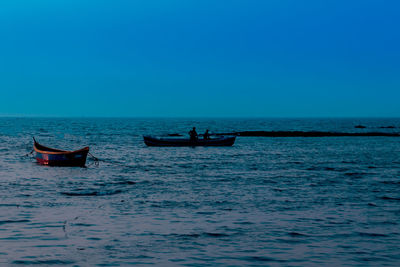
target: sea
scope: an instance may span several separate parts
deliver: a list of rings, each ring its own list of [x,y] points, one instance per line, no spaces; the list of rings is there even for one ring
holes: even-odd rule
[[[400,132],[400,119],[330,118],[325,119],[167,118],[0,118],[0,266],[127,266],[131,265],[182,266],[400,266],[400,137],[238,137],[233,147],[147,147],[143,141],[143,135],[165,136],[174,133],[186,134],[194,125],[200,134],[209,128],[211,133],[254,130],[273,131]],[[99,159],[98,164],[89,155],[86,167],[50,167],[38,165],[32,153],[33,137],[43,145],[70,150],[88,146],[92,155]],[[360,124],[367,128],[354,128]]]

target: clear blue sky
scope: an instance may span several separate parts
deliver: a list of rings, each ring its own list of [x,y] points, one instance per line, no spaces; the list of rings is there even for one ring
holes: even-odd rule
[[[0,2],[0,115],[59,116],[114,116],[240,117],[400,117],[400,1],[372,0],[241,0],[203,0],[199,1],[181,0],[71,0],[65,1],[43,0],[6,0]]]

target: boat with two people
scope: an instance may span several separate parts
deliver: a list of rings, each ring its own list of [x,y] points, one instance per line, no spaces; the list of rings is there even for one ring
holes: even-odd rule
[[[231,146],[235,143],[236,136],[222,136],[214,138],[206,139],[198,139],[193,141],[189,138],[179,138],[167,137],[165,138],[161,137],[147,136],[143,136],[145,144],[148,146],[160,146],[158,147],[165,146],[173,147],[186,146],[192,146],[190,147],[199,146]]]

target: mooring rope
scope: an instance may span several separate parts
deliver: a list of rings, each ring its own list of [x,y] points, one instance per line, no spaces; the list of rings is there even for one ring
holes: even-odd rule
[[[128,168],[137,168],[134,166],[128,165],[118,162],[111,160],[103,160],[106,162],[110,164],[116,165],[121,167]]]
[[[99,162],[104,162],[112,165],[116,165],[121,167],[130,168],[137,168],[134,166],[126,165],[126,164],[118,162],[113,160],[105,159],[101,159],[94,156],[89,152],[88,151],[88,155],[94,160],[96,166],[100,165],[99,164]]]
[[[99,159],[93,155],[89,152],[87,153],[91,156],[95,163],[95,166],[98,166],[99,164]]]
[[[32,151],[24,155],[23,157],[27,157],[31,155],[32,153],[33,155],[34,150],[32,150]]]
[[[90,153],[88,153],[92,158],[95,162],[95,165],[98,166],[100,161],[101,162],[107,163],[109,164],[118,166],[128,168],[136,168],[136,166],[127,165],[123,163],[118,162],[110,159],[102,159],[95,157]]]

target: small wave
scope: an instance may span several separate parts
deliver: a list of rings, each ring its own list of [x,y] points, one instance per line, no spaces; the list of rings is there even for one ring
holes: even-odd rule
[[[122,181],[110,182],[101,182],[95,183],[92,185],[104,187],[106,186],[115,185],[133,185],[137,183],[132,181],[126,180],[127,181],[123,180],[120,180]]]
[[[30,197],[33,195],[29,194],[20,194],[17,196],[24,197]]]
[[[371,224],[376,225],[397,225],[399,224],[395,221],[392,221],[386,220],[384,221],[379,221],[371,222]]]
[[[242,222],[235,222],[232,224],[241,225],[251,225],[255,223],[248,221],[244,221]]]
[[[144,254],[133,257],[136,259],[153,259],[154,257],[146,255],[142,255]]]
[[[216,213],[217,212],[207,211],[200,211],[195,213],[198,213],[196,214],[205,215],[212,215]]]
[[[62,195],[73,196],[101,196],[112,195],[122,193],[122,190],[115,190],[111,191],[92,191],[74,192],[61,192]]]
[[[400,181],[392,181],[388,180],[390,181],[382,181],[379,183],[390,185],[400,185]]]
[[[400,199],[400,197],[396,197],[382,196],[384,197],[379,197],[383,200],[395,200],[399,201]]]
[[[361,232],[357,232],[358,235],[364,237],[387,237],[389,236],[385,234],[375,233]]]
[[[21,206],[17,204],[10,204],[4,203],[0,203],[0,207],[17,207],[17,208]]]
[[[375,262],[388,261],[388,259],[383,257],[374,257],[368,256],[370,257],[361,257],[360,256],[359,261],[364,262]]]
[[[157,179],[153,180],[143,180],[136,183],[145,184],[155,185],[165,184],[166,182],[162,180],[158,180]]]
[[[286,260],[279,259],[263,256],[248,256],[246,257],[241,257],[240,259],[247,261],[256,262],[286,262]]]
[[[297,239],[291,238],[280,238],[275,240],[278,241],[282,243],[291,244],[301,244],[308,243],[308,241],[303,239],[301,239],[295,238]]]
[[[128,181],[121,181],[115,182],[115,184],[122,185],[132,185],[136,184],[136,182],[127,180]]]
[[[197,238],[201,236],[200,234],[193,233],[191,234],[170,234],[167,236],[174,237],[179,239],[183,239],[185,240],[190,239]]]
[[[283,192],[284,190],[285,189],[278,188],[274,188],[271,190],[278,192]]]
[[[228,177],[230,178],[224,178],[214,180],[217,182],[230,182],[235,180],[238,178],[232,177]]]
[[[316,166],[312,166],[308,168],[306,168],[306,170],[313,171],[330,171],[343,172],[349,169],[345,168],[341,168],[327,167]]]
[[[103,240],[101,238],[93,237],[89,237],[85,239],[90,240],[98,241]]]
[[[88,227],[95,226],[95,224],[91,224],[81,223],[71,223],[71,226],[83,226]]]
[[[23,223],[30,222],[30,220],[2,220],[4,221],[0,221],[0,225],[12,223]]]
[[[195,207],[197,206],[193,203],[187,201],[177,202],[179,201],[163,200],[165,201],[157,202],[152,202],[151,207],[158,208],[175,208],[184,207],[186,208]]]
[[[179,239],[190,239],[202,237],[214,237],[212,238],[226,237],[231,236],[230,234],[213,232],[204,232],[200,234],[199,233],[181,234],[175,234],[177,233],[169,234],[166,236],[175,237]]]
[[[204,232],[203,234],[204,236],[213,237],[227,237],[231,235],[223,233],[208,232]]]
[[[296,232],[289,232],[288,235],[292,237],[307,237],[308,235]]]
[[[35,261],[29,260],[16,260],[12,262],[13,264],[30,265],[67,265],[76,263],[74,261],[58,260],[39,260]]]
[[[353,172],[348,172],[344,174],[344,175],[352,177],[358,177],[358,178],[363,176],[364,174],[365,176],[365,173]]]
[[[312,171],[316,171],[321,170],[321,168],[314,166],[312,167],[306,168],[306,170]]]

